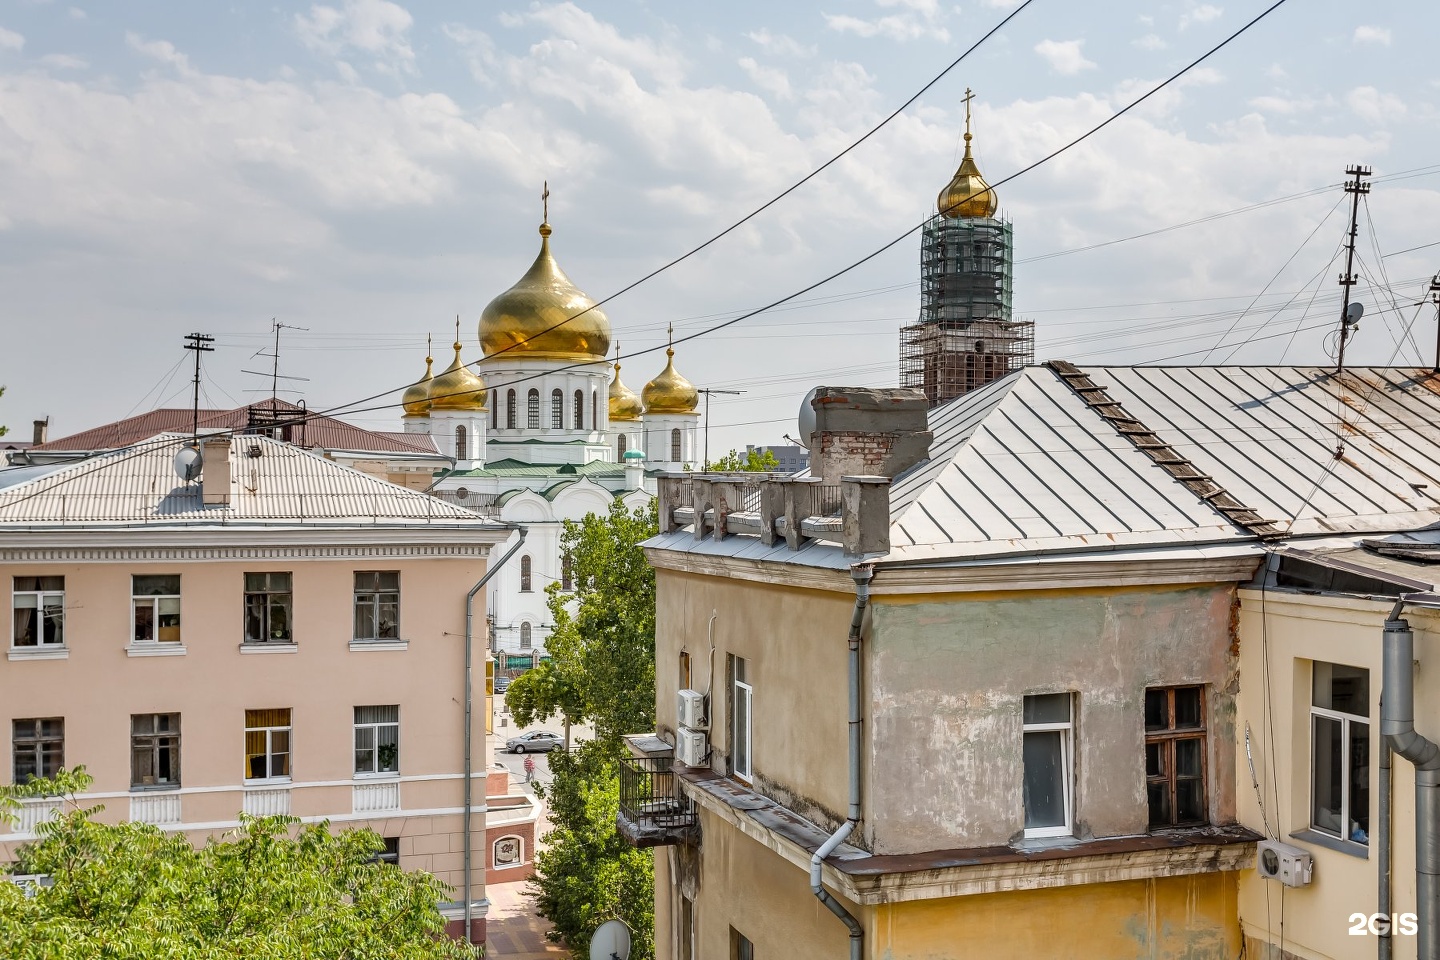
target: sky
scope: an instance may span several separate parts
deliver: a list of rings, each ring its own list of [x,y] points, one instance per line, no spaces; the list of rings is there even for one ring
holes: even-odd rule
[[[514,2],[90,3],[6,0],[0,10],[0,420],[26,440],[31,420],[49,415],[54,438],[158,406],[189,406],[187,332],[213,334],[216,350],[204,358],[202,405],[228,407],[267,395],[272,319],[281,322],[282,396],[324,411],[395,389],[340,414],[371,429],[399,429],[398,391],[421,375],[427,333],[448,344],[458,315],[467,360],[480,358],[475,329],[485,304],[521,276],[537,251],[541,185],[549,181],[553,252],[570,277],[594,298],[608,296],[722,230],[829,159],[913,95],[1017,6],[1019,0],[824,0],[818,3]],[[1078,363],[1328,363],[1339,313],[1347,165],[1371,166],[1373,187],[1360,206],[1355,297],[1368,308],[1348,355],[1357,363],[1432,363],[1437,341],[1434,306],[1418,306],[1440,264],[1440,65],[1421,26],[1434,20],[1425,0],[1372,4],[1289,0],[1198,68],[1078,146],[996,190],[1015,235],[1015,314],[1036,321],[1037,357]],[[814,284],[923,223],[959,160],[966,88],[974,88],[975,156],[994,184],[1095,126],[1259,14],[1269,2],[1036,0],[853,153],[738,230],[604,307],[625,354],[623,379],[637,391],[662,369],[667,324],[683,338]],[[711,449],[781,442],[810,386],[895,384],[898,329],[918,313],[918,237],[913,234],[859,267],[779,308],[677,346],[677,368],[698,386],[746,392],[712,398]]]

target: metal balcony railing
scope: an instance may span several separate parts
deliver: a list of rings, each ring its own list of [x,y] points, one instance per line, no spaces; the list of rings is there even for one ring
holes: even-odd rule
[[[677,831],[677,835],[695,825],[695,812],[693,806],[680,790],[678,781],[671,768],[673,761],[667,757],[622,757],[620,769],[620,817],[643,831]]]

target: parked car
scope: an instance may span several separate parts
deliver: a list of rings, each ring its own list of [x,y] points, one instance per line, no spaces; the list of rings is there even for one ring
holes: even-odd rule
[[[563,747],[563,742],[561,737],[554,733],[547,731],[535,731],[506,740],[506,750],[511,753],[522,754],[529,752],[547,752]]]
[[[512,678],[501,676],[494,679],[494,692],[502,694],[506,692],[511,684]]]

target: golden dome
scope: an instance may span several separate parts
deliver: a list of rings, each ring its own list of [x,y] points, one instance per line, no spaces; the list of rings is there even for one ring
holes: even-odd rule
[[[575,361],[603,361],[609,350],[611,331],[608,319],[591,298],[573,284],[556,262],[549,249],[550,224],[543,222],[539,229],[542,241],[538,256],[527,272],[509,289],[492,300],[483,311],[479,325],[480,342],[486,357],[502,354],[523,358],[537,357]]]
[[[487,389],[482,379],[474,373],[462,362],[461,355],[462,346],[458,341],[454,344],[455,358],[445,371],[431,379],[428,392],[429,404],[432,411],[446,410],[459,411],[482,411],[486,409]]]
[[[674,369],[672,346],[667,351],[667,365],[663,372],[643,387],[642,396],[645,414],[692,414],[696,412],[699,401],[698,390]]]
[[[429,385],[433,378],[433,357],[426,355],[426,371],[423,378],[405,389],[402,398],[402,405],[405,417],[427,418],[431,408],[429,397]],[[427,336],[427,354],[430,352]]]
[[[614,364],[614,377],[608,388],[608,416],[610,421],[638,421],[645,410],[641,399],[620,380],[620,366],[618,359]],[[616,352],[618,358],[619,348],[617,341]]]
[[[948,219],[993,217],[998,208],[998,197],[982,176],[972,154],[971,143],[969,102],[973,95],[967,88],[965,147],[963,158],[954,176],[937,198],[937,205],[940,215]]]

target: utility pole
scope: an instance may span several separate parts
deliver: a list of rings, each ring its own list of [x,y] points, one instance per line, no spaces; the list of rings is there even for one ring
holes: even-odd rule
[[[1436,358],[1432,370],[1432,374],[1440,374],[1440,274],[1436,274],[1432,279],[1429,286],[1430,302],[1434,304],[1436,308],[1437,330]]]
[[[193,397],[192,408],[192,438],[198,438],[198,409],[200,385],[201,353],[206,352],[213,352],[214,348],[208,344],[214,343],[214,337],[198,333],[191,333],[184,338],[186,342],[183,348],[194,351]]]
[[[702,388],[697,391],[705,396],[703,459],[703,469],[708,471],[710,463],[708,455],[708,430],[710,421],[709,412],[710,394],[739,395],[747,392],[739,390],[727,390],[708,388]]]
[[[1347,249],[1346,272],[1339,277],[1339,283],[1344,289],[1336,372],[1337,376],[1343,372],[1345,349],[1354,322],[1350,316],[1351,287],[1356,283],[1353,268],[1358,230],[1358,204],[1361,197],[1370,191],[1370,184],[1363,181],[1371,175],[1371,168],[1359,165],[1352,165],[1346,169],[1346,175],[1352,178],[1344,183],[1344,192],[1352,196],[1352,207],[1346,245]]]

